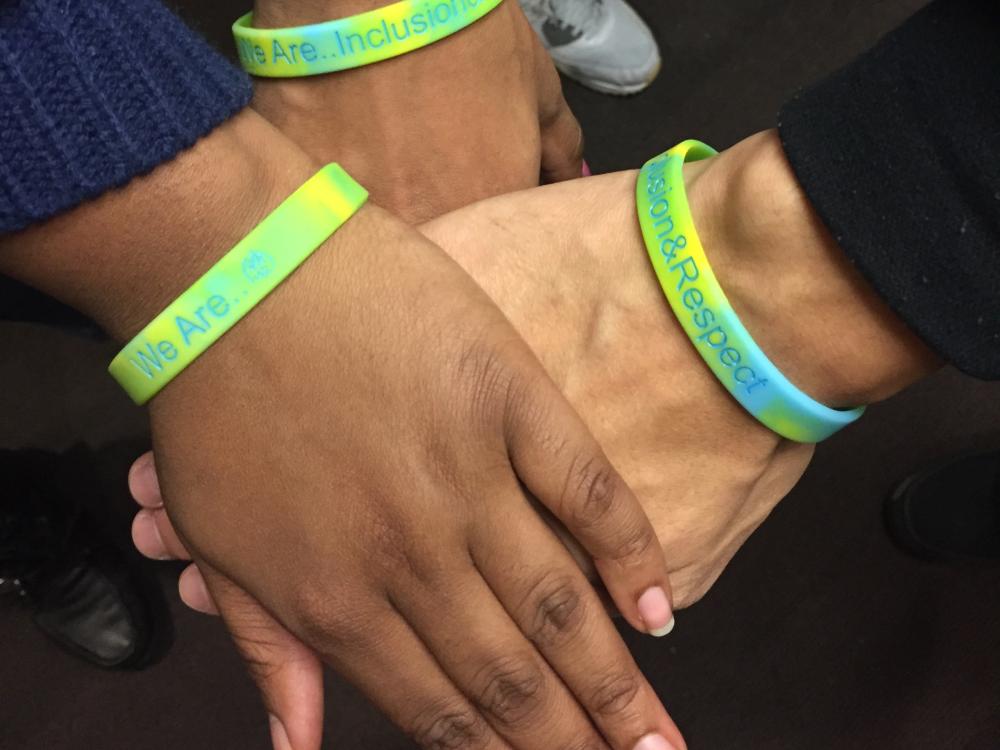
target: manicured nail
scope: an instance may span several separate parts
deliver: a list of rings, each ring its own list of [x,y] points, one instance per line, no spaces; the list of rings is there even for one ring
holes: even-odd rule
[[[592,176],[592,171],[585,159],[582,163],[582,177],[588,177]]]
[[[664,590],[657,586],[648,589],[642,594],[638,601],[639,614],[649,634],[658,637],[666,636],[673,629],[674,621],[672,610]]]
[[[274,750],[293,750],[285,729],[280,720],[275,715],[269,715],[269,719],[272,742]]]
[[[675,624],[675,619],[672,615],[667,625],[662,628],[650,630],[650,634],[656,637],[663,637],[669,634],[674,630]]]
[[[634,750],[676,750],[673,745],[668,742],[665,738],[658,734],[651,734],[642,738],[636,745]]]

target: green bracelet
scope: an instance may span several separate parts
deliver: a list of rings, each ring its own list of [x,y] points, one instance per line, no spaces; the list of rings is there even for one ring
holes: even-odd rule
[[[360,67],[405,54],[437,42],[476,22],[500,5],[503,0],[403,0],[388,6],[342,19],[300,27],[277,29],[259,29],[252,26],[254,14],[248,13],[235,22],[233,31],[241,64],[249,74],[266,77],[303,77]]]
[[[161,313],[123,348],[110,364],[109,372],[138,405],[146,403],[271,292],[355,213],[367,201],[368,193],[337,164],[329,164],[297,190],[185,292]]]
[[[683,329],[702,358],[721,383],[742,406],[759,421],[781,436],[797,442],[812,443],[821,441],[858,419],[865,412],[863,407],[841,410],[828,407],[814,400],[795,386],[770,360],[755,342],[734,311],[716,277],[697,233],[687,199],[683,173],[683,163],[712,157],[717,153],[704,143],[688,139],[648,162],[640,171],[636,190],[638,218],[647,251],[668,302]]]

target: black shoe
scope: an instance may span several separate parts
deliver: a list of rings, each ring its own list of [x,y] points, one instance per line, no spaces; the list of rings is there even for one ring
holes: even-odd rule
[[[139,669],[147,663],[152,637],[152,629],[147,609],[123,563],[112,548],[105,547],[91,551],[85,556],[56,561],[23,572],[9,582],[34,608],[33,621],[56,644],[73,654],[97,666],[112,669]]]
[[[154,637],[154,621],[144,588],[117,549],[102,536],[77,503],[70,501],[55,479],[65,467],[65,457],[33,451],[0,451],[0,591],[15,592],[34,609],[33,619],[39,628],[59,646],[95,665],[115,669],[138,669],[150,662]]]
[[[886,502],[885,517],[889,534],[898,545],[911,554],[928,560],[947,560],[963,558],[1000,559],[1000,452],[962,458],[906,478],[898,485]]]

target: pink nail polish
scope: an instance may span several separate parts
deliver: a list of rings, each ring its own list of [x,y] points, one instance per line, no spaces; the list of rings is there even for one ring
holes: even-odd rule
[[[582,177],[588,177],[592,176],[592,171],[585,159],[582,164]]]
[[[654,636],[661,637],[672,631],[674,624],[674,619],[670,604],[663,588],[656,586],[648,589],[641,595],[637,603],[639,614],[649,633]]]
[[[669,743],[665,738],[657,734],[651,734],[642,738],[636,745],[634,750],[675,750],[674,746]]]

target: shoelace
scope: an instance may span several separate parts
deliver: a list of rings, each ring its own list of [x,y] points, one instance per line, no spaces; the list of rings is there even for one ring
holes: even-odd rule
[[[551,21],[573,32],[584,34],[589,26],[600,18],[603,11],[602,0],[521,0],[522,6],[526,13],[539,21]]]

